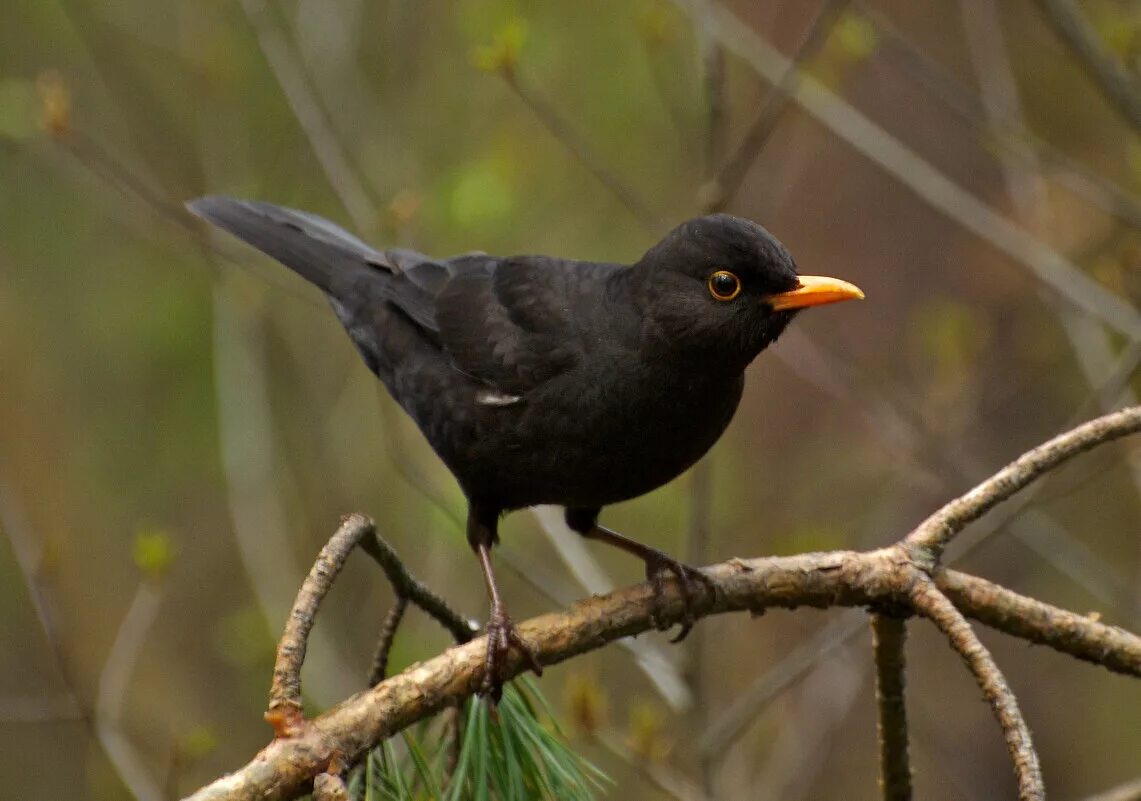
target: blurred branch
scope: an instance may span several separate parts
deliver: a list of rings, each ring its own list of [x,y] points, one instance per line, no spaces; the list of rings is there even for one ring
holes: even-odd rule
[[[990,124],[996,129],[1013,124],[1020,125],[1023,117],[1019,88],[1011,65],[996,0],[961,0],[963,22],[969,48]],[[1052,228],[1050,200],[1036,154],[1027,146],[1004,155],[1001,162],[1008,193],[1019,216],[1030,229],[1047,238]],[[1091,388],[1096,389],[1113,370],[1115,345],[1112,335],[1095,321],[1052,298],[1047,299],[1054,304],[1084,377]],[[1111,585],[1107,588],[1114,603],[1129,602],[1135,619],[1141,620],[1141,590],[1132,591],[1119,580],[1114,582],[1109,571],[1099,570],[1098,586]],[[1141,494],[1141,463],[1132,463],[1130,469],[1135,489]],[[1124,403],[1137,404],[1137,396],[1127,384],[1122,391]],[[1119,400],[1101,396],[1102,412],[1107,412],[1117,407]],[[1072,573],[1081,568],[1082,560],[1066,559],[1062,561]],[[1136,574],[1141,576],[1141,560]]]
[[[739,144],[719,168],[713,171],[709,182],[701,191],[707,209],[710,213],[723,210],[730,204],[743,183],[753,163],[774,131],[802,69],[819,51],[826,42],[829,35],[851,0],[824,0],[809,30],[783,72],[765,96],[757,113]]]
[[[977,131],[978,135],[1001,152],[1017,154],[1028,149],[1052,167],[1051,179],[1091,203],[1136,227],[1141,227],[1141,200],[1106,176],[1095,173],[1043,139],[1019,121],[1007,119],[1001,128],[996,128],[988,121],[986,108],[975,92],[935,60],[923,49],[913,43],[881,13],[861,2],[854,2],[861,16],[871,23],[884,44],[884,55],[900,62],[900,73],[920,83],[934,98]]]
[[[850,104],[810,76],[802,76],[791,89],[791,99],[840,138],[866,156],[938,210],[1027,268],[1033,275],[1078,308],[1112,326],[1132,340],[1141,339],[1141,315],[1130,303],[1106,289],[1053,249],[979,200]],[[724,6],[714,6],[709,16],[711,29],[728,51],[733,52],[775,86],[792,62]],[[685,0],[673,0],[678,5],[688,11]]]
[[[1132,125],[1136,130],[1141,130],[1141,83],[1118,59],[1099,37],[1097,32],[1074,0],[1036,0],[1037,5],[1054,31],[1075,53],[1083,67],[1102,91],[1106,97]]]
[[[1045,801],[1045,790],[1037,753],[1034,749],[1029,729],[1022,715],[1015,697],[993,658],[983,645],[959,609],[929,580],[917,581],[911,591],[911,600],[916,611],[928,618],[946,635],[953,649],[959,653],[976,679],[1002,727],[1014,764],[1019,787],[1019,801]]]
[[[662,223],[643,201],[612,172],[606,168],[586,144],[568,120],[533,87],[521,80],[516,70],[504,68],[499,73],[520,99],[531,111],[539,122],[602,184],[617,198],[620,202],[649,232],[658,233],[663,229]]]
[[[220,455],[236,549],[262,614],[272,628],[280,627],[294,597],[289,587],[298,585],[304,574],[292,555],[289,518],[281,497],[273,427],[273,410],[270,401],[262,328],[249,306],[235,297],[235,281],[224,277],[214,288],[213,323],[213,365]],[[308,691],[320,703],[327,706],[359,684],[356,671],[347,662],[333,640],[319,629],[313,635],[316,646],[309,665],[314,668]]]
[[[290,107],[307,138],[331,186],[360,232],[366,235],[376,230],[378,221],[375,207],[352,165],[328,119],[327,115],[300,66],[302,60],[273,18],[265,0],[241,0],[241,5],[254,31],[261,50]]]
[[[83,721],[84,714],[75,697],[69,692],[52,697],[13,695],[0,696],[0,723],[46,723],[64,721]]]
[[[137,801],[164,801],[165,795],[160,785],[152,776],[141,754],[127,738],[121,726],[122,705],[127,693],[129,679],[148,635],[157,617],[163,594],[156,579],[143,579],[122,621],[101,673],[95,707],[94,723],[102,745]]]
[[[644,778],[657,789],[677,801],[710,801],[701,788],[696,785],[684,774],[673,767],[669,762],[654,761],[636,753],[617,736],[604,732],[596,732],[591,740],[632,767]]]
[[[720,753],[726,750],[755,720],[761,709],[810,671],[818,661],[828,656],[841,647],[855,634],[864,630],[864,614],[855,610],[850,610],[830,623],[805,642],[800,645],[760,676],[726,708],[721,717],[709,725],[697,741],[698,748],[705,753]]]
[[[1100,793],[1090,796],[1085,797],[1082,801],[1141,801],[1141,778],[1137,778]]]
[[[122,701],[125,696],[127,679],[133,668],[137,655],[154,620],[161,594],[151,582],[143,582],[121,624],[100,678],[99,692],[94,712],[87,710],[79,698],[44,577],[43,547],[35,535],[12,489],[0,473],[0,528],[9,539],[35,611],[60,676],[69,694],[71,715],[81,721],[106,755],[125,786],[137,801],[163,801],[162,791],[145,766],[145,761],[121,730],[119,719]]]
[[[1096,446],[1141,430],[1141,406],[1135,406],[1096,419],[1064,433],[1029,451],[966,494],[948,503],[918,526],[904,541],[905,547],[911,549],[917,560],[936,562],[948,543],[965,526],[1042,475],[1075,456]]]
[[[803,798],[819,798],[819,792],[812,794],[813,786],[820,773],[828,771],[830,767],[827,757],[836,730],[844,721],[861,695],[860,690],[869,671],[867,660],[857,660],[848,649],[843,649],[817,664],[806,677],[802,686],[782,715],[783,719],[797,721],[797,725],[781,725],[764,761],[752,775],[746,774],[729,797],[738,798],[779,799],[783,801],[797,801]]]
[[[991,703],[1008,739],[1024,799],[1040,799],[1040,776],[1026,727],[1000,673],[964,618],[964,613],[1018,636],[1040,642],[1119,671],[1141,676],[1141,637],[1019,595],[966,574],[934,570],[934,560],[914,543],[926,541],[919,529],[892,547],[869,552],[834,552],[749,560],[735,559],[705,569],[717,591],[694,599],[690,612],[699,617],[732,611],[759,612],[770,607],[889,606],[894,609],[917,611],[932,619],[966,660]],[[451,649],[346,700],[310,722],[297,737],[275,739],[251,764],[199,791],[192,799],[286,798],[298,793],[333,761],[350,762],[380,740],[471,695],[478,689],[484,668],[485,644],[479,640]],[[565,612],[549,614],[520,624],[518,629],[543,664],[554,664],[598,648],[616,639],[649,630],[657,622],[675,623],[686,613],[678,587],[671,581],[660,605],[650,584],[639,584],[602,597],[584,599]],[[1038,464],[1038,455],[1061,442],[1086,442],[1090,431],[1101,431],[1101,443],[1115,435],[1121,413],[1084,425],[1027,454],[1013,464]],[[996,496],[1007,497],[1021,486],[1015,479],[997,485],[994,478],[980,485]],[[505,676],[515,676],[528,667],[520,655],[512,652],[505,665]],[[958,501],[969,507],[980,504],[978,488]],[[1141,420],[1141,407],[1128,411]]]
[[[905,661],[906,625],[904,618],[881,612],[871,614],[874,660],[876,671],[876,694],[878,709],[878,728],[880,752],[880,783],[884,801],[909,801],[912,796],[912,777],[908,749],[908,729],[904,695],[905,683]]]

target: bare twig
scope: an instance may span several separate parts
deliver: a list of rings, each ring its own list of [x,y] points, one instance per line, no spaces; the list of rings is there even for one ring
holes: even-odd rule
[[[792,99],[835,134],[903,183],[928,203],[1028,269],[1039,280],[1076,307],[1101,320],[1132,339],[1141,339],[1141,314],[1130,303],[1087,276],[1069,260],[1018,225],[1003,217],[818,81],[803,75],[791,90]],[[724,6],[715,5],[709,15],[711,30],[728,50],[737,55],[774,86],[792,62]],[[673,0],[684,10],[689,11],[686,0]]]
[[[367,683],[369,687],[373,687],[386,677],[390,651],[398,628],[406,610],[408,601],[406,597],[399,595],[387,614],[382,624]]]
[[[1016,699],[990,654],[982,644],[966,619],[950,600],[931,581],[923,580],[915,583],[910,595],[916,611],[928,618],[948,637],[951,645],[961,656],[975,678],[992,708],[1001,726],[1013,760],[1019,788],[1019,801],[1045,801],[1045,791],[1038,758],[1033,746],[1029,729],[1021,713]]]
[[[452,633],[457,642],[467,642],[474,634],[474,626],[449,608],[446,603],[413,577],[384,540],[377,536],[373,521],[361,514],[350,514],[343,519],[340,527],[322,549],[297,595],[278,646],[266,719],[271,723],[278,737],[295,736],[303,726],[300,672],[305,656],[309,637],[318,609],[353,549],[359,546],[380,563],[396,592],[400,611],[391,627],[393,635],[403,613],[399,601],[405,599],[416,604]],[[383,663],[387,662],[387,647],[384,647]]]
[[[907,548],[928,551],[928,558],[936,560],[957,532],[971,522],[1045,473],[1073,457],[1098,445],[1141,430],[1141,406],[1135,406],[1096,419],[1060,435],[1028,452],[964,495],[950,502],[920,524],[904,541]]]
[[[908,749],[908,729],[904,695],[905,683],[905,662],[906,624],[903,618],[889,614],[877,612],[871,616],[878,711],[878,727],[880,751],[880,782],[884,801],[908,801],[912,796],[911,771]]]
[[[462,616],[450,608],[444,600],[412,575],[387,542],[375,534],[361,540],[361,547],[381,566],[398,597],[406,598],[426,613],[450,633],[457,643],[469,642],[479,629],[478,624]]]
[[[936,586],[966,615],[988,626],[1034,643],[1045,645],[1058,651],[1122,674],[1141,677],[1141,638],[1118,627],[1104,625],[1094,620],[1019,594],[984,579],[953,570],[941,570],[934,575]]]
[[[372,521],[362,515],[352,514],[343,519],[341,525],[321,551],[297,595],[278,645],[266,718],[271,723],[278,737],[292,736],[299,732],[303,722],[300,672],[305,657],[308,640],[319,606],[343,567],[350,553],[364,537],[372,535],[375,529]]]
[[[1116,57],[1100,38],[1096,30],[1073,0],[1035,0],[1047,21],[1061,39],[1066,42],[1078,57],[1082,65],[1102,91],[1106,97],[1135,128],[1141,131],[1141,84]]]

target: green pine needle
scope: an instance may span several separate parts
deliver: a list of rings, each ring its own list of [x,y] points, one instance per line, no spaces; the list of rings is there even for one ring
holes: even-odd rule
[[[350,776],[349,790],[354,801],[593,801],[609,780],[601,771],[571,750],[554,721],[549,705],[529,678],[507,685],[494,718],[485,699],[470,699],[466,702],[458,758],[450,781],[445,778],[445,767],[452,732],[439,720],[425,722],[414,732],[403,732],[402,742],[390,738],[370,752],[362,767]]]

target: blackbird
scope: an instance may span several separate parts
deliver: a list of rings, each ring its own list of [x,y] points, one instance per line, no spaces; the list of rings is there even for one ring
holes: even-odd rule
[[[467,540],[479,559],[491,604],[482,691],[498,696],[507,652],[514,645],[537,673],[541,666],[514,628],[499,593],[490,559],[500,516],[508,511],[539,504],[561,504],[570,529],[642,558],[660,603],[667,573],[675,575],[687,610],[679,640],[688,630],[695,581],[709,581],[700,571],[598,524],[601,507],[647,493],[674,478],[696,462],[724,432],[742,397],[745,367],[806,307],[864,297],[856,286],[833,278],[798,275],[792,256],[769,232],[754,222],[719,213],[681,223],[632,265],[588,262],[537,255],[498,257],[476,252],[440,260],[406,249],[375,250],[338,226],[314,215],[261,202],[206,196],[188,204],[189,210],[273,257],[321,289],[364,360],[417,425],[457,479],[468,501]]]

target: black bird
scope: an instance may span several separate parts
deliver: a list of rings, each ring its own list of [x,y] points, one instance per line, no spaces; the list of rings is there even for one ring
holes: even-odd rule
[[[613,545],[641,558],[660,598],[666,572],[676,575],[687,609],[695,580],[709,581],[699,571],[597,524],[601,507],[641,495],[673,479],[697,461],[724,432],[742,396],[745,368],[805,307],[864,297],[859,288],[838,279],[798,275],[792,257],[772,235],[753,222],[719,213],[682,223],[631,266],[535,256],[498,257],[475,253],[439,260],[405,249],[375,250],[341,228],[317,216],[261,202],[207,196],[187,204],[191,212],[232,233],[300,274],[322,290],[366,363],[416,423],[459,482],[469,502],[467,537],[480,562],[491,602],[483,691],[498,695],[503,661],[514,644],[538,673],[534,654],[516,633],[499,594],[490,560],[499,518],[507,511],[539,504],[564,505],[568,526],[583,536]]]

